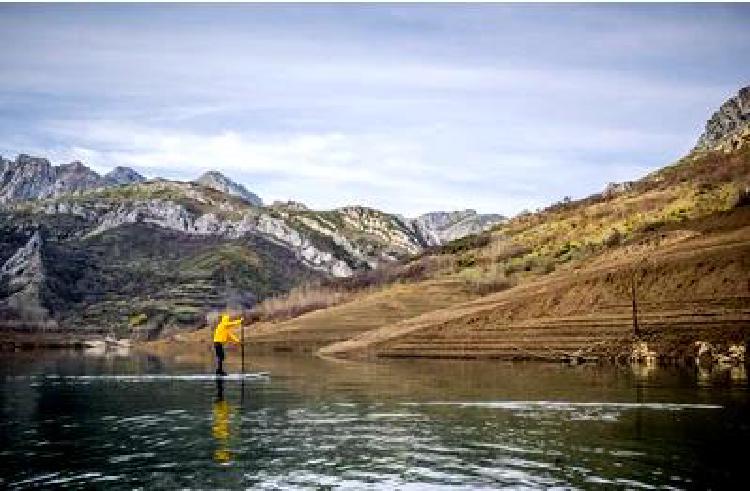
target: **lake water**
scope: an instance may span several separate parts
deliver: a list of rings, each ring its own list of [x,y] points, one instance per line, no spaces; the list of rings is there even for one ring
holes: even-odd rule
[[[744,369],[698,373],[694,370],[655,370],[608,367],[442,361],[406,361],[372,364],[330,362],[309,357],[254,357],[247,370],[270,372],[270,377],[243,381],[229,379],[219,386],[213,378],[110,377],[127,374],[202,374],[211,369],[208,355],[164,358],[149,356],[97,357],[60,353],[3,353],[0,368],[0,487],[15,489],[38,487],[252,488],[451,489],[543,488],[681,489],[734,487],[745,479],[747,445],[750,440],[750,396]]]

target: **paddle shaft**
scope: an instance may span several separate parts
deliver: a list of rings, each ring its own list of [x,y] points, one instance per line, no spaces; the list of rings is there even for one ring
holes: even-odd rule
[[[240,335],[241,357],[241,372],[244,376],[245,370],[245,366],[244,345],[244,325],[243,327],[241,323],[240,326]]]

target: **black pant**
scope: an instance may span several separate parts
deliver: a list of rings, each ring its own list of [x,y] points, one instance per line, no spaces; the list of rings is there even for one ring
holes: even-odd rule
[[[225,353],[223,343],[215,342],[214,345],[217,362],[217,373],[223,372],[223,362],[225,358]]]

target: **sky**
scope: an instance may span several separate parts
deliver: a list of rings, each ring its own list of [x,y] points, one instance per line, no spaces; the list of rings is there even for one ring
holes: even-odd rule
[[[551,204],[565,196],[582,197],[601,190],[609,182],[635,179],[680,157],[692,148],[710,114],[750,81],[750,5],[689,4],[573,5],[445,5],[293,5],[0,5],[0,155],[13,158],[18,152],[47,157],[56,165],[78,159],[100,172],[121,164],[130,166],[147,176],[189,180],[210,169],[219,170],[268,201],[292,199],[320,209],[359,204],[411,217],[429,211],[472,208],[481,212],[511,215]]]

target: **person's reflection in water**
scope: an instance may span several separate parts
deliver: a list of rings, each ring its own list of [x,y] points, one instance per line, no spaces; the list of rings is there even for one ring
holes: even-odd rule
[[[216,378],[217,395],[213,405],[213,414],[212,435],[217,445],[213,455],[216,462],[222,465],[229,465],[232,461],[232,453],[229,447],[231,409],[224,397],[224,380],[220,377]]]

